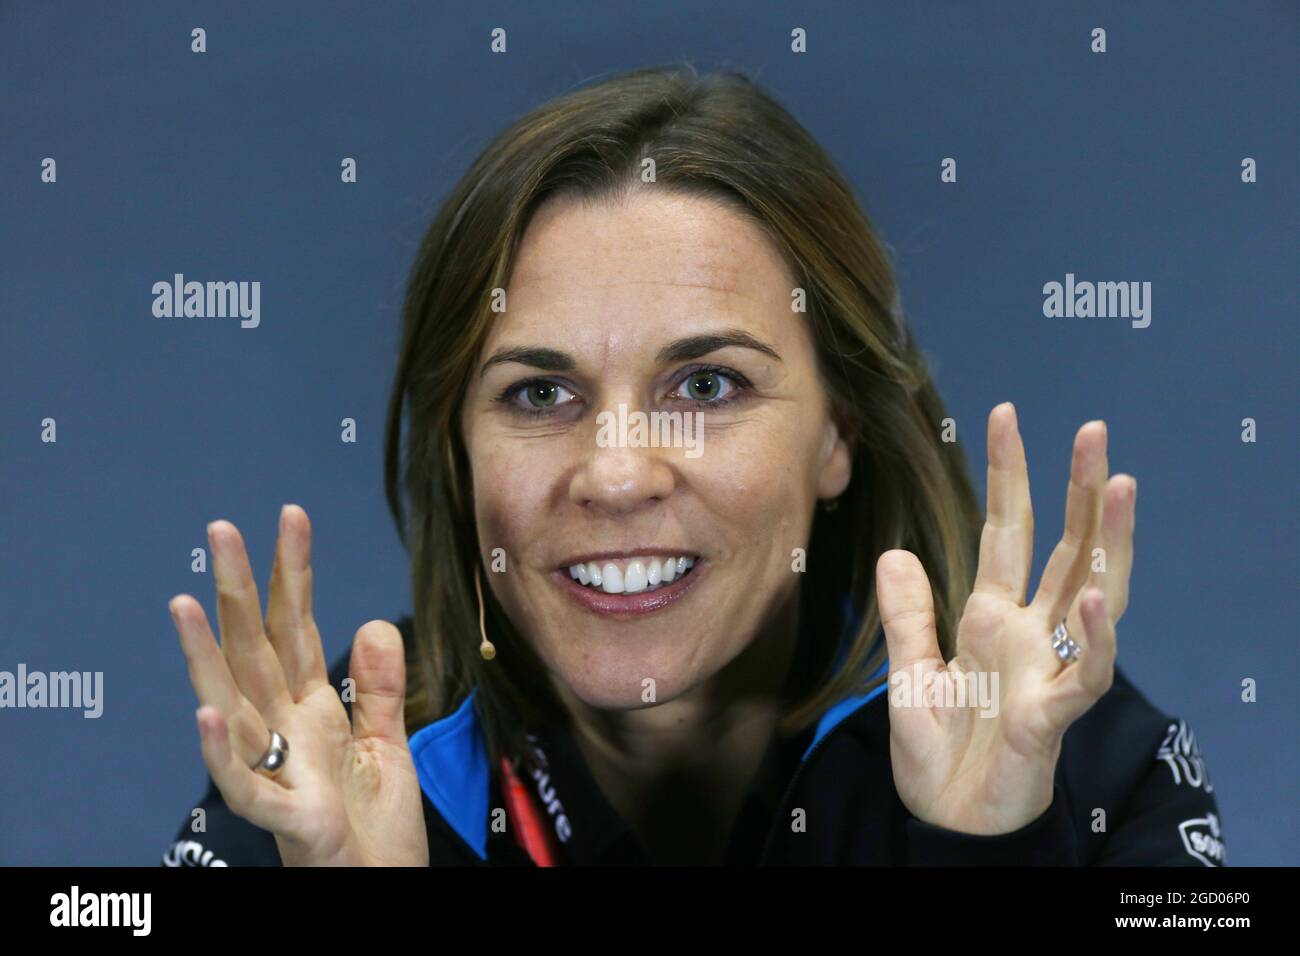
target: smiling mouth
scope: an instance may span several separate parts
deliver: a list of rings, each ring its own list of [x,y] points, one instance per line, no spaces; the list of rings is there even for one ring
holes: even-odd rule
[[[670,584],[676,579],[684,576],[693,568],[696,559],[690,555],[661,557],[653,556],[616,560],[596,561],[574,564],[568,568],[570,577],[584,586],[610,594],[631,594],[657,590]]]
[[[675,555],[662,554],[618,557],[606,556],[556,569],[551,577],[568,596],[589,611],[601,615],[622,616],[644,614],[663,609],[679,600],[692,589],[702,574],[707,563],[690,554]]]

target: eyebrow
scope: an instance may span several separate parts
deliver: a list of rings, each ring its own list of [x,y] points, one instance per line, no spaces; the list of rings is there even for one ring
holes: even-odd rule
[[[775,349],[742,330],[731,329],[715,333],[705,334],[679,339],[666,346],[658,352],[657,361],[662,364],[698,358],[727,347],[737,347],[755,350],[779,361],[783,361]]]
[[[722,332],[698,335],[675,340],[661,349],[655,358],[660,365],[699,358],[724,348],[733,347],[748,348],[782,361],[776,350],[743,330],[729,329]],[[480,376],[494,365],[516,363],[551,372],[572,371],[576,366],[575,360],[567,353],[550,348],[520,346],[500,349],[484,362],[480,370]]]
[[[511,347],[499,350],[486,360],[480,370],[480,376],[491,367],[498,364],[516,363],[533,367],[547,371],[572,371],[576,366],[574,359],[566,353],[553,349],[537,347]]]

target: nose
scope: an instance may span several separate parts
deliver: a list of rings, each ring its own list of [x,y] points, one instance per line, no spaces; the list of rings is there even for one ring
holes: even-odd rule
[[[572,502],[585,509],[616,515],[631,513],[665,500],[674,490],[676,483],[675,473],[663,456],[667,450],[653,447],[593,447],[572,477],[569,491]]]

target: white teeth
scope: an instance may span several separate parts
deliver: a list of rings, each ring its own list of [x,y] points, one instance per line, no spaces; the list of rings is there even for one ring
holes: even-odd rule
[[[645,590],[647,586],[647,574],[643,563],[639,560],[633,560],[628,566],[624,580],[624,588],[627,593],[638,593]]]
[[[576,564],[569,567],[570,576],[583,585],[599,589],[611,594],[626,593],[638,593],[655,590],[670,583],[694,566],[695,558],[683,556],[661,558],[654,557],[630,559],[624,562],[592,562]]]

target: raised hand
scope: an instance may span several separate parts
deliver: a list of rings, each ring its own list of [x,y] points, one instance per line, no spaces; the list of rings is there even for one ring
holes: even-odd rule
[[[1064,731],[1109,689],[1113,679],[1117,623],[1127,605],[1137,482],[1124,474],[1108,479],[1105,424],[1096,420],[1081,427],[1075,437],[1063,535],[1049,559],[1033,601],[1025,603],[1032,552],[1033,520],[1025,455],[1012,404],[994,407],[989,418],[987,515],[981,539],[977,578],[959,624],[954,658],[945,664],[938,645],[931,588],[917,556],[899,549],[883,553],[877,563],[877,592],[890,660],[891,761],[898,794],[912,815],[925,822],[967,834],[996,834],[1014,831],[1033,821],[1051,806],[1054,774]],[[915,678],[917,663],[937,688],[966,674],[997,674],[1000,693],[996,716],[982,716],[977,706],[942,706],[942,698],[922,696],[923,706],[913,706],[912,694],[894,694],[895,686]],[[1081,652],[1075,663],[1063,663],[1052,649],[1052,631],[1062,619]],[[1096,547],[1104,548],[1105,572],[1092,570]]]
[[[339,694],[328,681],[320,637],[312,616],[311,527],[304,509],[288,504],[282,511],[265,624],[242,536],[232,523],[217,520],[207,528],[216,582],[221,646],[217,644],[200,603],[188,595],[177,595],[169,605],[200,704],[197,714],[204,762],[231,811],[274,834],[284,865],[428,865],[428,850],[420,790],[404,727],[405,666],[401,633],[387,621],[371,621],[357,631],[349,665],[355,688],[351,726]],[[274,778],[252,769],[269,749],[272,728],[288,740],[288,759]]]

